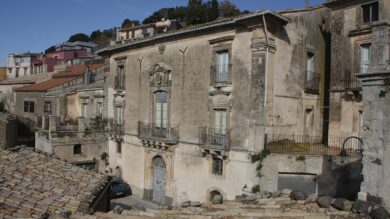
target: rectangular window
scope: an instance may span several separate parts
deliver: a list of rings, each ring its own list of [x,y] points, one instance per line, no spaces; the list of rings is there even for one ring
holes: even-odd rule
[[[116,152],[119,154],[121,154],[122,150],[122,142],[118,141],[117,143],[116,141]]]
[[[226,142],[227,121],[227,116],[226,111],[225,109],[216,109],[214,112],[215,119],[214,136],[214,141],[213,143],[217,145],[224,145]]]
[[[116,78],[115,84],[116,82],[115,87],[117,89],[124,89],[125,79],[124,66],[120,65],[117,68],[117,74],[115,80]]]
[[[371,44],[364,44],[360,45],[360,73],[366,73],[368,68],[370,64],[371,50]]]
[[[308,90],[314,90],[315,86],[314,81],[314,54],[310,52],[307,53],[307,58],[306,75],[305,89]]]
[[[223,160],[218,158],[211,158],[213,159],[212,162],[212,174],[215,175],[222,176],[223,170]]]
[[[228,82],[229,80],[229,55],[228,51],[222,51],[217,53],[217,57],[216,76],[216,82]]]
[[[15,73],[15,77],[19,77],[19,68],[16,68]]]
[[[24,112],[33,113],[34,113],[34,104],[36,104],[32,101],[24,101]]]
[[[50,101],[46,101],[44,104],[44,112],[47,113],[51,114],[52,110],[52,103]]]
[[[96,116],[101,117],[102,117],[103,111],[103,104],[99,102],[97,104],[96,112]]]
[[[28,74],[27,70],[28,72],[28,68],[26,66],[24,69],[24,75],[27,75]]]
[[[119,125],[123,125],[123,107],[119,106],[120,107],[116,107],[116,124]]]
[[[84,117],[84,119],[87,115],[87,111],[88,107],[87,103],[82,103],[81,108],[81,117]]]
[[[373,2],[375,3],[365,4],[367,5],[362,5],[362,11],[363,17],[362,15],[363,23],[373,22],[374,21],[378,21],[379,17],[379,6],[378,2]]]
[[[73,147],[73,154],[76,155],[80,155],[82,152],[81,148],[81,144],[75,144]]]
[[[8,70],[10,75],[11,73],[12,75],[12,68],[10,68]]]

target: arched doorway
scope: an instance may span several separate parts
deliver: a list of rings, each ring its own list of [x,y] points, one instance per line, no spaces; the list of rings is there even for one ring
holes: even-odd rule
[[[165,205],[165,194],[166,190],[165,186],[166,182],[166,166],[164,161],[162,157],[158,156],[155,156],[152,161],[153,173],[153,177],[152,182],[153,188],[152,199],[153,201],[163,205],[164,203]]]

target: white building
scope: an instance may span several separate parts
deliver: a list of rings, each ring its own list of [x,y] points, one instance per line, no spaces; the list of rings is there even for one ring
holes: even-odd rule
[[[26,52],[28,53],[18,54],[19,55],[14,54],[10,54],[8,55],[7,64],[7,78],[17,78],[23,76],[32,74],[33,70],[33,63],[36,58],[41,55],[38,53],[34,53]]]

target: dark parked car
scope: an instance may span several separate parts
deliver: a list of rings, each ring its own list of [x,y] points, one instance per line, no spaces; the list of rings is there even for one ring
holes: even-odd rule
[[[111,184],[111,198],[127,196],[132,195],[132,193],[129,185],[121,179],[114,179],[112,183]]]

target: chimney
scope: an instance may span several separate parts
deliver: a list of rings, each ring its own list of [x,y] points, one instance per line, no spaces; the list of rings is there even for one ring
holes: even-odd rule
[[[84,75],[84,84],[87,85],[89,84],[90,75],[89,77],[90,67],[88,66],[86,66],[86,71]]]

